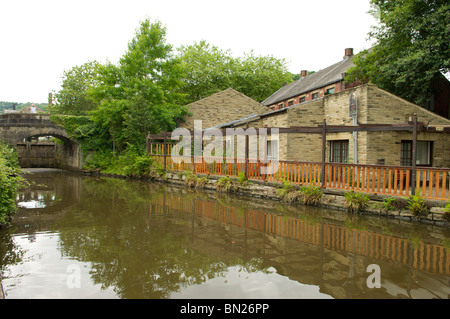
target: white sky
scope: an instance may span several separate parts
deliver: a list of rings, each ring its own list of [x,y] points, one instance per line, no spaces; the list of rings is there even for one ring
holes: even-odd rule
[[[293,73],[298,73],[303,69],[316,71],[339,61],[343,58],[345,48],[353,47],[356,53],[371,46],[366,36],[376,22],[368,12],[370,0],[238,0],[219,1],[215,0],[121,0],[0,0],[0,101],[46,103],[49,92],[60,90],[61,77],[64,71],[92,60],[117,62],[126,49],[141,21],[148,17],[152,20],[160,20],[167,28],[167,41],[175,47],[192,44],[203,39],[223,50],[230,49],[236,57],[253,49],[256,55],[272,55],[277,58],[284,58],[289,64],[289,70]]]

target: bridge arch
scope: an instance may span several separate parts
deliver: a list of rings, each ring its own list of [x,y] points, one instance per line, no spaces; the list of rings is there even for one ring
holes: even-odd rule
[[[0,114],[0,140],[16,147],[19,152],[19,157],[22,166],[39,167],[55,167],[69,169],[81,169],[82,165],[82,154],[80,146],[77,141],[70,139],[65,129],[50,121],[50,114],[17,113]],[[42,143],[31,143],[31,139],[43,136],[52,136],[62,141],[63,143],[44,144]],[[54,152],[54,164],[50,161],[40,161],[44,157],[51,157],[50,152]],[[54,145],[54,150],[51,149],[50,145]]]

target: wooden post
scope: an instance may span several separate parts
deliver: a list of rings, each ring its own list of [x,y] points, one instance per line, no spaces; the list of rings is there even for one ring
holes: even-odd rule
[[[164,171],[166,171],[166,165],[167,149],[167,144],[166,139],[167,141],[167,133],[168,132],[164,131],[164,144],[163,148],[164,160]]]
[[[321,187],[324,188],[325,186],[325,171],[326,151],[326,121],[324,118],[323,122],[322,133],[322,154],[321,173]]]
[[[146,146],[147,154],[151,154],[150,150],[150,146],[151,144],[150,145],[149,140],[151,140],[150,133],[149,131],[148,134],[146,138]]]
[[[411,194],[415,196],[416,188],[415,190],[416,182],[416,178],[417,170],[416,172],[417,143],[417,114],[413,114],[413,134],[412,157],[411,162],[412,160],[411,167],[411,178],[412,182],[411,189]]]

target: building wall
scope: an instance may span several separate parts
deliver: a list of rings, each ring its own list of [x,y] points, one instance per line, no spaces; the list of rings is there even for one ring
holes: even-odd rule
[[[405,124],[413,113],[417,114],[419,122],[427,122],[431,125],[450,125],[450,121],[436,114],[387,92],[371,84],[366,84],[352,89],[326,96],[322,99],[303,104],[287,109],[287,127],[300,126],[310,126],[317,127],[326,119],[327,125],[353,125],[353,121],[349,116],[349,93],[356,90],[358,109],[358,124]],[[377,164],[381,160],[387,165],[400,165],[401,140],[412,140],[412,132],[357,132],[357,163],[362,164]],[[321,150],[322,142],[320,134],[306,134],[294,133],[287,136],[287,148],[286,152],[280,150],[280,160],[308,161],[321,162]],[[450,167],[450,133],[428,133],[418,132],[418,141],[433,141],[433,167]],[[343,140],[349,140],[349,162],[354,163],[353,152],[354,146],[352,133],[327,133],[326,161],[330,160],[330,141]],[[282,154],[287,154],[283,158]]]
[[[225,90],[198,101],[192,103],[188,105],[191,116],[186,117],[185,122],[180,123],[179,127],[193,129],[194,127],[194,120],[203,120],[202,128],[204,129],[244,118],[254,114],[261,114],[266,113],[269,109],[260,103],[231,88]]]

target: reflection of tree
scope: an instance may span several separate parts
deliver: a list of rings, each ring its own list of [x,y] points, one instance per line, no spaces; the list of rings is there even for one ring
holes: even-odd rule
[[[3,277],[3,273],[8,265],[12,265],[21,262],[23,257],[24,251],[20,250],[20,249],[14,241],[11,235],[11,229],[0,230],[0,278]]]
[[[61,250],[63,254],[79,260],[92,263],[91,277],[95,283],[100,284],[104,287],[112,287],[121,298],[166,298],[184,286],[202,283],[208,279],[222,275],[230,265],[220,262],[218,257],[196,251],[189,246],[190,226],[174,222],[163,216],[149,216],[148,209],[151,199],[161,197],[161,189],[147,185],[118,180],[104,180],[85,183],[80,203],[77,208],[70,209],[60,223]],[[253,270],[259,268],[255,261],[251,261],[247,268]]]

